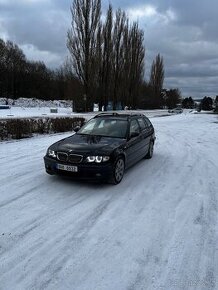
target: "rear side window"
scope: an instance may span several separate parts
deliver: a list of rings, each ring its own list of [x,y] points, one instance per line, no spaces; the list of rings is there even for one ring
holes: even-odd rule
[[[148,127],[152,126],[152,125],[149,119],[145,118],[144,119],[145,123],[146,121],[147,126],[150,126]]]
[[[140,133],[140,128],[138,123],[136,119],[132,120],[131,119],[130,128],[130,136],[131,134],[137,132],[135,133]]]
[[[147,126],[148,128],[147,123],[144,123],[146,122],[142,119],[144,118],[139,118],[138,120],[141,130],[144,130]]]

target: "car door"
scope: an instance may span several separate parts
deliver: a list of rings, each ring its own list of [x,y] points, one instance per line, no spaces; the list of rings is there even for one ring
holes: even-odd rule
[[[154,128],[152,124],[148,118],[144,117],[143,120],[144,120],[148,127],[148,140],[147,140],[149,143],[150,144],[151,139],[155,139],[154,132]]]
[[[140,128],[141,132],[140,134],[141,140],[140,145],[141,143],[140,150],[141,157],[144,157],[147,153],[149,148],[151,132],[149,127],[147,123],[145,121],[143,117],[138,117],[138,120],[137,118]]]
[[[137,119],[132,119],[130,122],[129,130],[128,139],[125,149],[126,153],[126,167],[128,167],[132,165],[140,159],[141,159],[141,151],[140,153],[141,147],[141,137],[140,133],[141,133],[140,127],[138,122]],[[130,136],[134,134],[138,136]]]

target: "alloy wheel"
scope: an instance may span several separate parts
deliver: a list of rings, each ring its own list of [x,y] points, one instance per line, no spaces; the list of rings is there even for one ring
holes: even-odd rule
[[[116,183],[118,183],[122,180],[124,173],[125,166],[124,161],[122,158],[119,158],[116,163],[115,168],[115,172],[114,172]]]

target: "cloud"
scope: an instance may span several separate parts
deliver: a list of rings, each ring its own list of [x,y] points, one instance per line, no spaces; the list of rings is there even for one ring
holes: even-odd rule
[[[19,2],[15,0],[10,0],[10,4],[9,5],[8,0],[0,0],[0,5],[2,5],[9,6],[7,5],[13,6],[18,4],[21,5],[25,5],[40,4],[51,3],[51,0],[19,0]]]
[[[153,24],[154,25],[159,23],[163,24],[167,24],[170,22],[175,20],[176,18],[175,12],[170,8],[163,13],[159,12],[157,9],[157,7],[150,5],[143,5],[141,6],[135,7],[131,7],[127,9],[127,13],[131,20],[136,21],[146,22],[145,21],[149,24]]]
[[[218,43],[218,36],[216,31],[217,21],[215,14],[210,12],[216,7],[207,7],[203,1],[198,1],[198,6],[194,5],[194,9],[190,3],[195,2],[193,1],[159,1],[152,1],[152,9],[149,10],[152,16],[146,13],[145,4],[137,7],[128,5],[127,11],[134,11],[139,13],[132,13],[133,16],[137,15],[134,20],[137,19],[144,30],[145,35],[146,57],[146,72],[147,78],[149,77],[150,67],[152,61],[159,52],[164,57],[165,69],[165,87],[179,87],[184,95],[204,96],[207,92],[214,95],[218,94],[218,87],[215,80],[218,78],[218,70],[215,64],[217,59]],[[218,4],[213,1],[215,6],[218,8]],[[200,11],[202,7],[204,12]],[[209,86],[206,85],[208,82]]]
[[[185,91],[185,95],[183,92],[183,96],[195,96],[193,97],[215,96],[217,93],[217,77],[199,77],[190,79],[190,77],[171,77],[167,79],[168,83],[168,88],[175,88],[175,86],[179,88],[183,88],[183,91]]]
[[[165,87],[179,87],[184,95],[203,96],[207,94],[218,95],[218,89],[217,81],[218,77],[218,35],[217,31],[218,21],[217,15],[218,7],[218,0],[212,0],[208,1],[202,0],[149,0],[102,0],[103,13],[105,12],[110,2],[115,9],[119,7],[126,11],[131,20],[137,20],[140,26],[144,31],[144,35],[146,51],[146,78],[149,79],[150,66],[155,56],[159,53],[164,57],[165,69]],[[70,7],[73,0],[0,0],[0,37],[5,40],[9,39],[21,46],[28,58],[35,60],[42,60],[51,67],[58,67],[68,53],[66,46],[66,36],[71,24],[71,20]]]
[[[66,49],[66,40],[67,30],[70,26],[70,10],[62,9],[62,5],[55,5],[55,2],[50,0],[31,0],[11,1],[10,4],[6,1],[0,0],[0,22],[1,32],[0,36],[5,39],[10,39],[22,47],[33,47],[36,54],[35,59],[41,57],[45,51],[49,52],[53,55],[59,54],[59,57],[63,57],[67,54]],[[50,59],[57,59],[52,57],[50,57],[48,63],[45,58],[47,64],[51,65],[51,64]],[[55,66],[55,61],[52,65]]]
[[[42,61],[48,65],[49,67],[54,68],[58,65],[58,66],[62,64],[64,59],[61,55],[57,53],[53,53],[50,51],[43,50],[39,50],[38,48],[33,45],[29,44],[23,44],[25,45],[20,45],[20,47],[26,55],[27,59],[35,61]]]
[[[140,18],[144,17],[149,18],[153,16],[156,16],[157,14],[156,8],[150,5],[146,5],[138,8],[131,8],[127,10],[127,12],[131,19],[138,20],[136,19]]]

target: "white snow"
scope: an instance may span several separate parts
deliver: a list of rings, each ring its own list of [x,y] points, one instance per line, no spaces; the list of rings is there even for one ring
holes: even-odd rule
[[[44,170],[43,157],[49,145],[71,133],[44,136],[18,141],[0,143],[0,183],[1,187],[0,200],[0,289],[76,289],[83,290],[162,289],[166,290],[185,289],[218,289],[218,146],[218,119],[216,115],[204,114],[182,114],[174,116],[152,119],[156,132],[157,139],[154,157],[150,160],[143,160],[126,172],[122,183],[117,186],[85,183],[46,174]]]
[[[96,103],[94,107],[94,112],[84,113],[78,113],[72,112],[72,101],[68,100],[68,101],[59,100],[49,101],[44,101],[39,99],[27,98],[20,98],[16,100],[13,106],[13,99],[0,98],[0,104],[5,105],[6,99],[11,109],[0,109],[0,119],[26,118],[53,117],[53,118],[58,117],[84,117],[88,120],[98,113],[102,113],[96,111]],[[145,114],[149,117],[166,115],[170,115],[167,110],[140,110],[140,112]],[[57,109],[57,113],[51,113],[51,109],[55,108]],[[126,112],[139,112],[132,110]],[[124,111],[118,111],[120,112],[127,113]]]
[[[72,108],[61,108],[63,107],[57,108],[57,113],[51,113],[50,109],[56,108],[54,107],[50,107],[52,108],[46,107],[18,107],[14,106],[9,109],[1,109],[0,112],[0,120],[3,119],[20,118],[47,117],[69,117],[72,113]]]
[[[51,109],[56,108],[54,107],[44,107],[46,106],[39,107],[41,106],[35,107],[23,107],[11,106],[10,109],[1,109],[0,112],[0,120],[2,119],[23,118],[33,118],[54,117],[52,118],[59,117],[84,117],[87,119],[93,118],[96,114],[100,113],[104,113],[102,112],[98,112],[80,113],[76,113],[72,112],[72,108],[68,107],[56,107],[57,111],[57,113],[51,113]],[[128,113],[130,112],[134,113],[135,112],[139,112],[144,114],[149,117],[163,116],[171,115],[166,111],[168,110],[145,110],[137,111],[131,110],[133,111],[127,111]],[[126,113],[126,111],[117,111],[120,113]]]
[[[10,109],[1,109],[0,112],[0,119],[19,118],[42,117],[46,116],[53,117],[57,117],[68,116],[72,114],[72,101],[57,100],[51,101],[46,101],[38,99],[28,98],[20,98],[14,101],[13,99],[0,98],[0,104],[5,104],[7,99],[7,101],[10,107]],[[51,113],[51,109],[57,109],[57,113]],[[15,102],[14,104],[12,103]]]

